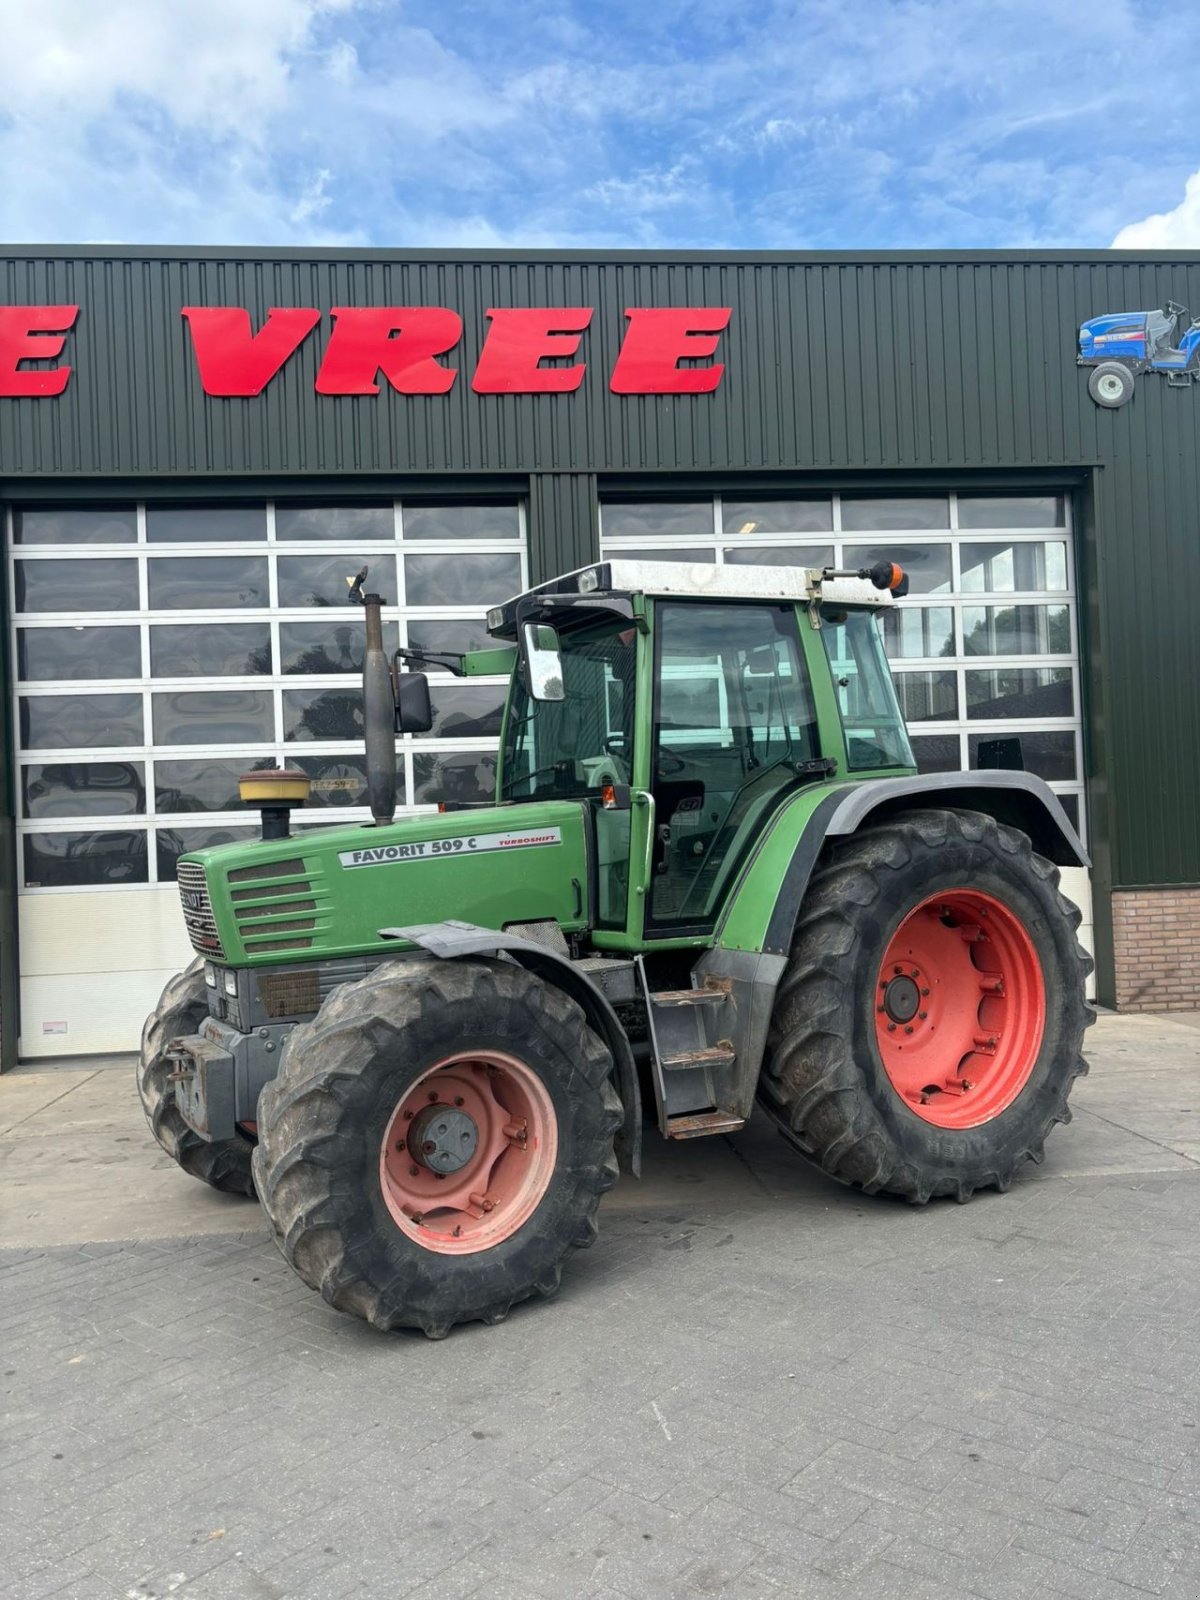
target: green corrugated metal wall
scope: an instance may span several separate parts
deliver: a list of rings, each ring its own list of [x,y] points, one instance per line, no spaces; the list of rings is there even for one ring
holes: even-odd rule
[[[0,304],[78,303],[83,310],[67,345],[74,375],[59,400],[0,400],[0,494],[69,489],[63,479],[198,480],[224,478],[512,476],[529,487],[533,569],[539,576],[592,558],[597,480],[648,484],[813,472],[866,474],[891,487],[987,472],[989,482],[1054,480],[1080,487],[1090,773],[1099,887],[1200,882],[1200,635],[1190,581],[1200,540],[1200,389],[1172,389],[1157,375],[1139,378],[1133,403],[1114,413],[1095,407],[1074,358],[1077,323],[1101,312],[1152,307],[1170,298],[1200,307],[1200,257],[1018,254],[911,257],[584,257],[570,253],[481,258],[422,255],[93,251],[20,250],[0,259]],[[449,305],[465,319],[459,378],[449,396],[326,398],[312,392],[333,305]],[[734,317],[721,343],[726,375],[715,395],[620,398],[607,387],[631,305],[731,305]],[[580,351],[589,368],[580,392],[559,396],[476,396],[469,383],[492,305],[589,305],[597,309]],[[228,401],[203,396],[180,314],[183,304],[245,305],[257,323],[272,306],[313,305],[323,322],[260,398]]]

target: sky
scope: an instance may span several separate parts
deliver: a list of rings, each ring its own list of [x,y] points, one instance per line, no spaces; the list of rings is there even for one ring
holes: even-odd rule
[[[1152,0],[237,0],[0,0],[0,238],[8,242],[495,248],[804,249],[1055,247],[1200,248],[1200,6]]]

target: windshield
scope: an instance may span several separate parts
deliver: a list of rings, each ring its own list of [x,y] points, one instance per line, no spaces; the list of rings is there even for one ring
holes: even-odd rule
[[[856,772],[897,766],[914,767],[915,763],[875,616],[864,612],[836,612],[827,607],[822,613],[822,637],[833,675],[845,736],[848,768]]]
[[[630,780],[633,739],[633,711],[636,630],[627,625],[564,634],[560,637],[564,685],[563,701],[535,701],[529,696],[519,668],[514,676],[504,744],[500,799],[573,798],[594,791],[606,783],[627,784]]]

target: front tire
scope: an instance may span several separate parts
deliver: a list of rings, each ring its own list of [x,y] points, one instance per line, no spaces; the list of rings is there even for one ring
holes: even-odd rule
[[[920,1204],[939,1194],[964,1200],[981,1187],[1005,1189],[1024,1160],[1041,1161],[1047,1132],[1070,1117],[1067,1100],[1075,1078],[1088,1070],[1080,1054],[1084,1030],[1095,1017],[1083,987],[1092,964],[1075,937],[1081,914],[1058,891],[1058,869],[1033,852],[1026,835],[975,812],[911,812],[835,845],[814,877],[803,905],[787,970],[778,990],[759,1096],[798,1147],[826,1174],[870,1193],[887,1192]]]
[[[618,1176],[613,1137],[622,1117],[610,1053],[588,1027],[581,1009],[557,990],[515,965],[495,960],[445,961],[413,955],[388,964],[359,982],[338,987],[315,1018],[290,1034],[278,1076],[261,1092],[254,1168],[258,1191],[282,1254],[302,1279],[336,1309],[360,1316],[380,1329],[415,1328],[436,1339],[464,1321],[498,1322],[519,1300],[556,1291],[565,1256],[595,1239],[597,1203]]]
[[[1088,392],[1095,403],[1103,408],[1114,409],[1121,407],[1133,398],[1135,390],[1135,375],[1129,368],[1120,362],[1109,361],[1100,363],[1091,370],[1088,380]]]
[[[219,1191],[253,1197],[255,1192],[251,1171],[252,1142],[239,1134],[229,1140],[205,1141],[182,1120],[169,1076],[174,1066],[164,1053],[174,1038],[195,1034],[209,1013],[202,958],[198,958],[166,984],[156,1008],[144,1024],[137,1077],[139,1095],[149,1127],[159,1145],[184,1171]]]

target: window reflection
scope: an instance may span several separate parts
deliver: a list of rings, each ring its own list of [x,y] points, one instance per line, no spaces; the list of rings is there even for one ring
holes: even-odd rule
[[[392,504],[333,506],[309,505],[275,506],[276,538],[281,541],[318,540],[337,540],[352,543],[391,540],[395,537],[395,518]]]
[[[43,819],[83,816],[117,816],[141,814],[145,811],[144,763],[104,762],[54,764],[31,765],[21,768],[23,814],[28,818]]]
[[[439,801],[476,802],[489,802],[495,798],[496,758],[495,753],[474,751],[414,755],[414,804],[433,804]]]
[[[829,545],[791,545],[780,547],[745,547],[725,548],[724,555],[726,564],[810,567],[825,567],[834,565],[833,547]]]
[[[19,629],[17,635],[18,677],[24,681],[59,680],[88,680],[141,677],[140,630],[136,627],[99,627],[65,623],[59,626]]]
[[[1065,542],[1020,542],[1011,540],[991,543],[964,543],[960,549],[961,587],[964,592],[1061,592],[1067,589],[1066,548]]]
[[[356,686],[343,689],[284,690],[283,695],[283,736],[286,741],[346,741],[363,739],[362,690]]]
[[[505,641],[493,638],[487,632],[485,621],[481,618],[432,619],[426,618],[410,618],[408,625],[408,641],[411,648],[436,653],[452,652],[456,653],[505,648]]]
[[[365,646],[365,630],[362,615],[348,608],[342,617],[314,623],[281,621],[279,625],[281,671],[285,674],[310,674],[361,673]],[[390,657],[398,646],[399,634],[396,622],[383,622],[384,647]]]
[[[266,505],[243,507],[223,505],[200,507],[146,508],[146,536],[149,543],[220,542],[264,541],[266,537]]]
[[[966,672],[967,715],[971,720],[1004,719],[1070,718],[1074,715],[1073,672],[1069,667],[1025,667]]]
[[[449,684],[431,681],[431,699],[433,710],[432,737],[444,738],[495,737],[500,731],[505,690],[504,685],[472,684]]]
[[[773,533],[827,532],[833,529],[831,498],[755,501],[722,501],[722,525],[725,536],[745,536]]]
[[[70,887],[147,882],[148,876],[146,831],[57,832],[27,833],[23,840],[24,884],[25,888]]]
[[[365,754],[361,751],[315,756],[289,757],[288,764],[309,773],[311,784],[307,807],[320,809],[357,807],[369,804]],[[397,806],[406,805],[403,759],[397,758]]]
[[[670,535],[711,538],[714,528],[714,513],[711,498],[681,502],[659,501],[636,503],[606,502],[601,508],[601,531],[604,538],[629,537],[648,537],[652,539]]]
[[[903,714],[907,723],[954,719],[957,714],[957,679],[954,671],[934,671],[918,672],[904,671],[895,674],[896,687]]]
[[[274,736],[273,698],[270,691],[257,690],[155,692],[152,697],[154,737],[156,743],[166,745],[252,744],[270,741]]]
[[[949,528],[949,505],[947,497],[925,498],[902,497],[853,499],[843,497],[841,504],[841,520],[843,530],[852,532],[891,529],[902,530]]]
[[[20,613],[77,612],[92,618],[97,612],[114,611],[136,612],[139,608],[137,565],[132,559],[93,557],[79,560],[18,560],[15,564],[15,610]]]
[[[154,627],[150,631],[151,666],[154,676],[163,678],[204,676],[249,676],[271,673],[270,628],[266,622],[250,624],[188,624]]]
[[[170,813],[239,810],[241,806],[237,780],[244,772],[272,768],[277,764],[272,756],[244,756],[224,758],[203,757],[187,760],[155,760],[155,805],[158,812]]]
[[[135,506],[90,508],[31,508],[14,512],[14,542],[27,544],[96,544],[137,542],[137,516]]]
[[[882,544],[851,544],[844,547],[844,565],[851,569],[869,567],[879,561],[891,561],[899,564],[909,578],[909,592],[913,594],[948,593],[952,590],[952,564],[949,544],[907,545],[890,541]]]
[[[710,548],[672,547],[652,548],[638,547],[636,548],[622,548],[608,553],[608,559],[621,560],[679,562],[691,563],[714,563],[716,553]]]
[[[280,607],[337,607],[346,610],[350,584],[361,564],[350,554],[335,555],[283,556],[278,557],[278,593]],[[394,558],[380,554],[369,560],[369,576],[364,586],[367,592],[381,593],[386,604],[396,604],[397,596]],[[361,614],[350,612],[360,630],[363,626]],[[456,558],[439,556],[430,559],[449,562]]]
[[[1002,496],[968,497],[958,497],[958,526],[963,529],[992,528],[1061,527],[1065,525],[1065,504],[1063,496],[1031,496],[1009,497]]]
[[[88,748],[144,745],[142,699],[139,694],[114,693],[110,694],[20,696],[19,721],[21,746],[26,749]]]
[[[949,606],[908,606],[901,604],[882,613],[883,635],[888,656],[893,660],[954,656],[955,651],[953,612]]]
[[[412,506],[406,503],[401,510],[404,540],[429,539],[462,540],[477,539],[517,539],[519,535],[518,507],[513,503],[489,506],[473,505]]]
[[[156,835],[157,870],[160,883],[174,880],[179,856],[188,852],[259,837],[259,828],[226,825],[206,828],[170,829],[158,829]]]
[[[1068,607],[1031,604],[1011,607],[987,607],[967,606],[963,608],[964,652],[968,656],[1031,654],[1069,654],[1071,646]]]
[[[910,741],[920,773],[953,772],[961,771],[960,741],[957,735],[932,735],[914,734]]]
[[[1073,781],[1077,776],[1075,754],[1075,734],[1070,731],[1037,731],[1021,730],[1019,736],[1025,769],[1049,781]],[[971,733],[968,738],[970,768],[975,769],[979,764],[979,751],[981,744],[999,738],[1012,736],[993,733]]]
[[[153,558],[148,563],[149,604],[152,609],[223,609],[266,608],[270,602],[266,558],[197,557],[192,558]]]
[[[407,605],[414,606],[493,605],[519,592],[521,588],[520,561],[516,554],[454,554],[406,555],[404,561]]]

